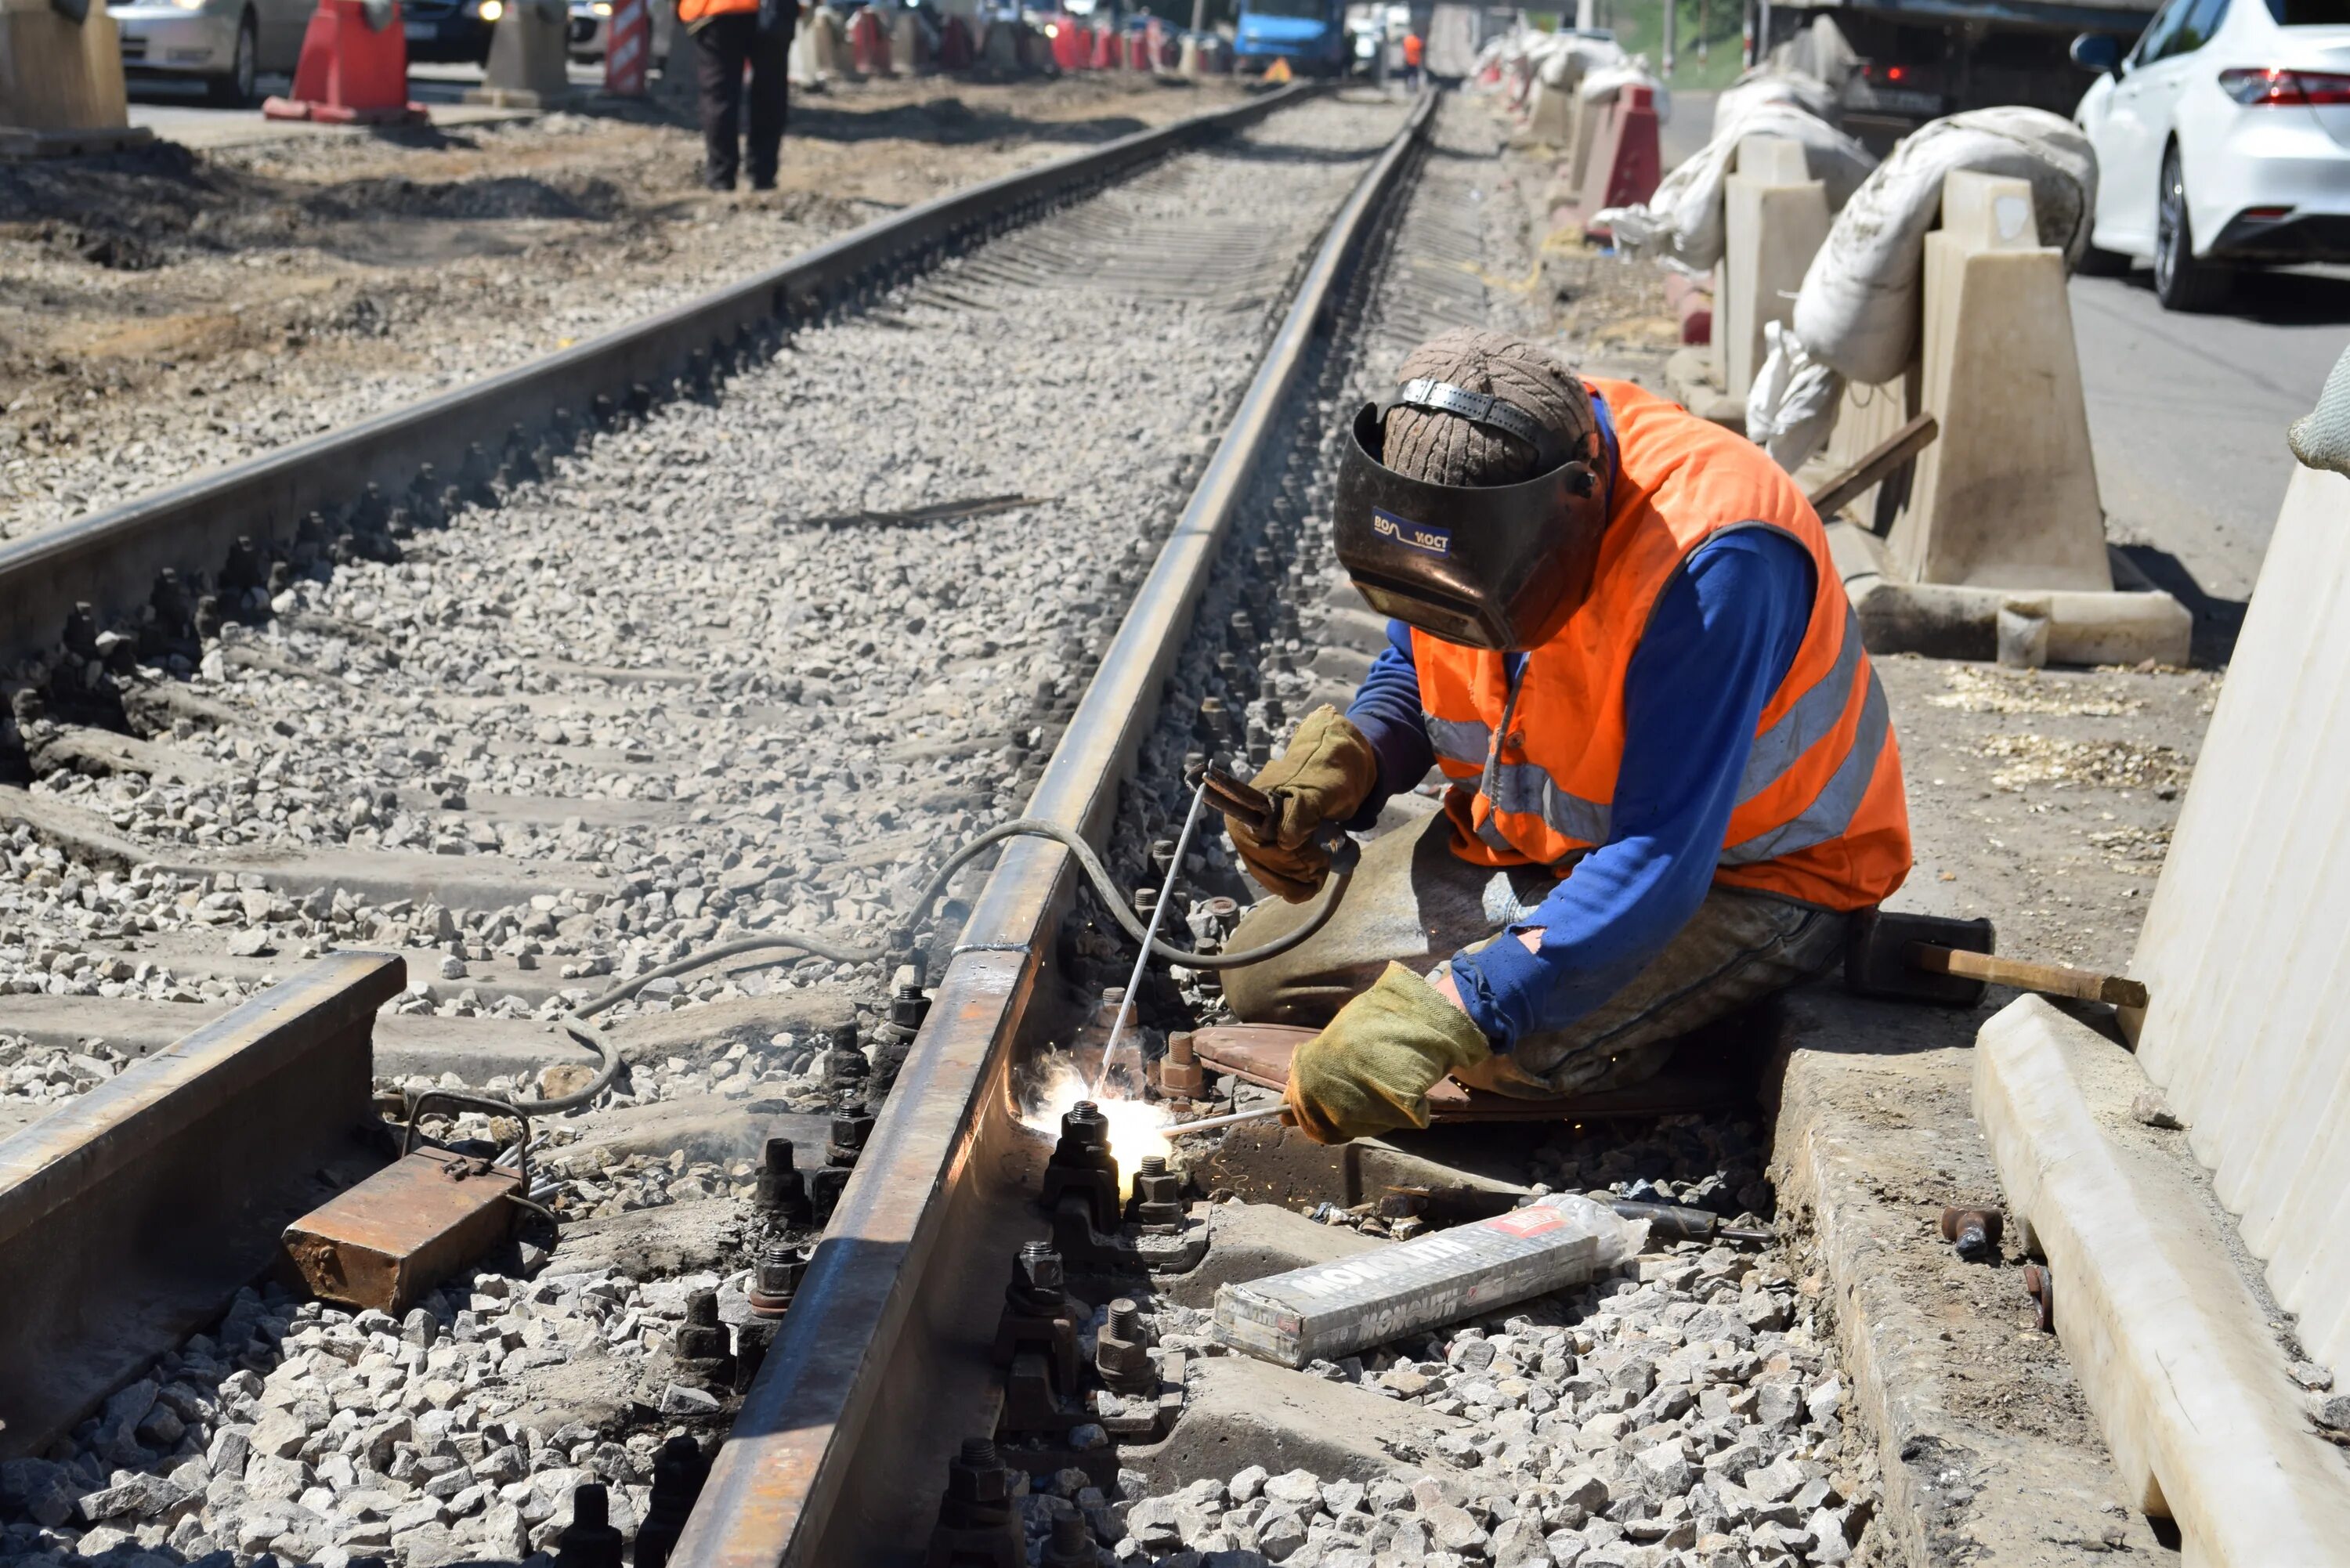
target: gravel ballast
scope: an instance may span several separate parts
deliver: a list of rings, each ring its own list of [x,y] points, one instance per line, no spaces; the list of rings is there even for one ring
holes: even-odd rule
[[[349,560],[250,599],[194,655],[132,677],[181,715],[130,745],[19,702],[18,733],[37,772],[0,877],[0,984],[43,1002],[235,1000],[314,952],[356,946],[409,949],[411,983],[394,1012],[551,1018],[605,987],[725,939],[789,929],[869,943],[956,844],[1020,809],[1039,764],[1243,388],[1304,256],[1402,115],[1400,104],[1320,99],[1215,147],[1184,155],[989,246],[730,377],[712,401],[662,405],[448,522],[399,539],[398,560]],[[0,1559],[92,1557],[427,1564],[547,1549],[580,1480],[614,1483],[613,1521],[633,1530],[659,1440],[721,1407],[663,1366],[691,1284],[739,1316],[742,1268],[644,1281],[566,1273],[563,1251],[456,1282],[400,1323],[260,1295],[163,1362],[79,1432],[0,1482]],[[853,1099],[868,1071],[856,1026],[762,1031],[633,1061],[601,1110],[548,1121],[541,1196],[570,1218],[739,1212],[756,1172],[745,1163],[563,1150],[652,1100],[704,1096],[812,1110]],[[763,966],[657,982],[605,1015],[618,1037],[694,1003],[824,996],[876,1018],[890,979],[880,965],[783,956]],[[438,898],[282,887],[258,871],[212,867],[232,854],[239,866],[317,862],[447,867],[457,890]],[[5,1082],[50,1098],[96,1083],[108,1058],[86,1043],[83,1063],[19,1050]],[[543,888],[524,898],[464,894],[465,876]],[[584,1365],[618,1379],[568,1417]],[[504,1137],[497,1119],[469,1116],[451,1130]]]

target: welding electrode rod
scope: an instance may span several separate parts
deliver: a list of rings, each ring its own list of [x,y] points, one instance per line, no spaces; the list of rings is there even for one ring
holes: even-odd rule
[[[1204,779],[1195,789],[1169,869],[1152,910],[1146,935],[1136,960],[1109,1037],[1106,1044],[1092,1092],[1097,1101],[1104,1096],[1114,1054],[1136,1006],[1146,967],[1168,909],[1173,900],[1174,889],[1208,791]]]
[[[1163,1136],[1170,1137],[1222,1129],[1244,1123],[1283,1116],[1287,1109],[1285,1104],[1276,1104],[1187,1122],[1163,1128]]]

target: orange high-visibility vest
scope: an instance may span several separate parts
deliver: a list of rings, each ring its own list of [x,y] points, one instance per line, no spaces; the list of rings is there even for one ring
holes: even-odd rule
[[[1404,64],[1411,67],[1417,67],[1421,65],[1424,52],[1424,42],[1418,34],[1408,33],[1402,44]]]
[[[690,25],[709,16],[729,13],[748,12],[755,13],[759,8],[759,0],[678,0],[677,14],[681,23]]]
[[[1791,667],[1764,707],[1720,855],[1714,880],[1844,911],[1877,903],[1899,887],[1912,861],[1899,758],[1887,708],[1817,516],[1788,475],[1752,443],[1624,381],[1589,381],[1612,413],[1619,448],[1610,517],[1589,597],[1529,653],[1513,692],[1500,652],[1452,645],[1415,629],[1412,639],[1424,716],[1449,791],[1455,852],[1479,865],[1544,864],[1565,872],[1578,855],[1607,842],[1625,742],[1624,681],[1657,599],[1682,561],[1709,538],[1741,528],[1771,528],[1798,542],[1813,557],[1816,587],[1808,628]]]

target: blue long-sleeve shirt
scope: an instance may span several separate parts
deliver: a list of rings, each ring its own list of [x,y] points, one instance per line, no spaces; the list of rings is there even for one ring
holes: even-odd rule
[[[1454,958],[1451,970],[1468,1013],[1498,1050],[1507,1051],[1523,1034],[1565,1027],[1594,1010],[1648,964],[1694,915],[1709,889],[1762,707],[1792,665],[1804,638],[1815,589],[1810,556],[1796,543],[1772,530],[1742,530],[1713,537],[1690,555],[1663,590],[1626,676],[1626,742],[1606,844],[1594,848],[1512,932],[1541,929],[1540,948],[1531,952],[1513,935]],[[1379,756],[1379,785],[1352,826],[1367,826],[1389,795],[1416,784],[1433,763],[1407,627],[1397,621],[1347,711]],[[1524,656],[1511,655],[1508,671],[1514,680]]]

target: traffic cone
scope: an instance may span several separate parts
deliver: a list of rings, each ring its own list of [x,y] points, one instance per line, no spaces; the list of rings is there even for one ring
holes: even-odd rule
[[[878,16],[869,5],[857,9],[850,21],[848,30],[853,68],[860,76],[887,78],[893,75],[889,42]]]
[[[1660,151],[1653,88],[1628,85],[1619,90],[1591,155],[1578,208],[1585,220],[1585,237],[1601,243],[1612,243],[1612,232],[1588,220],[1605,208],[1645,202],[1655,192],[1660,178]]]
[[[428,118],[424,108],[408,99],[404,30],[397,1],[371,6],[361,0],[319,0],[307,28],[289,97],[269,97],[262,107],[265,119],[307,119],[329,123],[395,124],[421,122]]]
[[[643,97],[647,92],[650,51],[650,0],[613,0],[607,34],[605,94],[613,97]]]
[[[972,63],[975,54],[970,29],[964,19],[959,16],[948,16],[942,23],[937,59],[941,70],[954,71],[967,69]]]
[[[1265,86],[1285,85],[1293,79],[1293,74],[1285,57],[1276,57],[1272,64],[1263,74],[1262,80]]]

